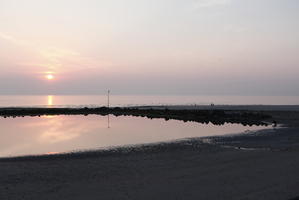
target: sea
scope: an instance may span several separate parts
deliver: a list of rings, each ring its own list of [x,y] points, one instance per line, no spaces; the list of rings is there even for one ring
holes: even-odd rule
[[[227,123],[221,126],[210,123],[208,124],[203,124],[195,122],[185,122],[176,120],[150,119],[144,117],[112,116],[90,115],[86,116],[82,115],[68,116],[61,115],[55,116],[51,116],[29,117],[31,116],[17,117],[0,117],[0,157],[7,157],[52,154],[94,150],[119,146],[133,145],[149,143],[166,142],[176,140],[183,140],[187,138],[197,138],[220,135],[239,133],[245,134],[255,131],[271,128],[272,127],[254,126],[245,126],[241,124],[233,124]],[[173,96],[127,95],[115,95],[111,94],[109,97],[109,106],[133,106],[156,105],[208,105],[212,104],[219,105],[299,105],[299,97],[290,97],[282,96],[278,97],[270,96]],[[52,95],[36,96],[38,95],[26,96],[15,95],[13,96],[0,96],[0,107],[89,107],[108,106],[108,95],[72,96],[62,96]]]
[[[181,96],[175,95],[117,95],[109,94],[109,106],[118,106],[122,107],[133,106],[158,105],[208,105],[212,104],[219,105],[299,105],[299,96],[215,96],[185,95]],[[0,95],[0,107],[85,107],[85,106],[89,107],[108,106],[108,95],[8,95]]]

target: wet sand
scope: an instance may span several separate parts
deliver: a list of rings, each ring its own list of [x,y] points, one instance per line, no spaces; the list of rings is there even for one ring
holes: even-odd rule
[[[299,197],[299,121],[299,113],[292,111],[279,111],[266,111],[279,123],[284,124],[284,128],[275,128],[258,132],[232,136],[214,137],[184,140],[170,143],[164,143],[106,150],[106,151],[85,152],[74,154],[56,155],[48,156],[0,159],[0,199],[145,199],[288,199]]]

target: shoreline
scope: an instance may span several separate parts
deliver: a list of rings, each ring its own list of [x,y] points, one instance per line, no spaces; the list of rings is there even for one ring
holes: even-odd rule
[[[189,121],[203,123],[212,123],[216,125],[221,125],[225,123],[237,123],[245,125],[261,125],[268,126],[271,120],[271,116],[262,111],[236,110],[224,110],[180,109],[169,109],[166,107],[162,108],[137,108],[133,107],[123,108],[118,107],[110,108],[106,107],[90,108],[87,107],[83,108],[4,108],[0,109],[0,116],[5,118],[10,117],[40,116],[49,115],[89,115],[93,114],[105,116],[107,115],[122,116],[127,116],[146,117],[152,119],[157,118],[161,118],[167,120],[173,119],[180,120],[185,122]]]
[[[214,136],[192,137],[184,138],[150,143],[146,143],[126,145],[113,146],[87,150],[82,150],[49,154],[45,154],[27,155],[16,156],[0,157],[0,161],[26,161],[59,159],[63,159],[90,158],[100,156],[118,156],[134,154],[151,153],[158,153],[162,151],[172,151],[172,149],[191,149],[195,150],[200,147],[201,148],[208,148],[212,146],[218,146],[221,148],[223,147],[219,141],[225,141],[229,138],[231,139],[239,137],[244,137],[249,136],[253,134],[257,135],[264,134],[271,136],[271,134],[274,134],[272,128],[266,128],[260,130],[240,132],[240,133],[227,134],[219,136]],[[235,148],[232,145],[231,148]],[[209,140],[209,142],[205,141]]]
[[[100,151],[81,152],[70,154],[62,154],[13,158],[0,158],[0,199],[28,199],[32,200],[39,199],[98,199],[99,195],[103,199],[222,199],[230,199],[234,200],[245,199],[278,199],[294,199],[299,197],[298,187],[299,173],[298,169],[299,163],[299,112],[277,111],[267,111],[266,115],[271,115],[271,119],[283,124],[285,128],[275,128],[242,134],[185,139],[177,141],[138,145],[125,148],[121,147]],[[207,143],[203,139],[208,139],[212,143]]]

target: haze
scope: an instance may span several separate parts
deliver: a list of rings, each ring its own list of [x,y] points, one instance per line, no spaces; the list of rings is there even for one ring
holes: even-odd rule
[[[255,95],[299,95],[299,55],[299,1],[295,0],[25,0],[0,0],[0,94],[102,94],[108,89],[118,94],[166,94]]]

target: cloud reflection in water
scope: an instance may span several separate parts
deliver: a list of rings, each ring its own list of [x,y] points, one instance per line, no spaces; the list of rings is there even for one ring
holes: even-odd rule
[[[86,116],[61,116],[26,117],[22,118],[0,118],[1,133],[0,138],[0,157],[21,155],[44,154],[51,152],[65,152],[79,150],[95,149],[104,147],[165,141],[184,138],[217,135],[222,135],[226,133],[235,133],[242,132],[246,130],[256,130],[261,128],[256,126],[250,127],[245,127],[235,124],[227,124],[223,126],[208,125],[191,122],[185,122],[173,120],[165,121],[161,119],[155,119],[151,120],[139,117],[118,117],[110,116],[110,120],[107,116],[90,115]]]

